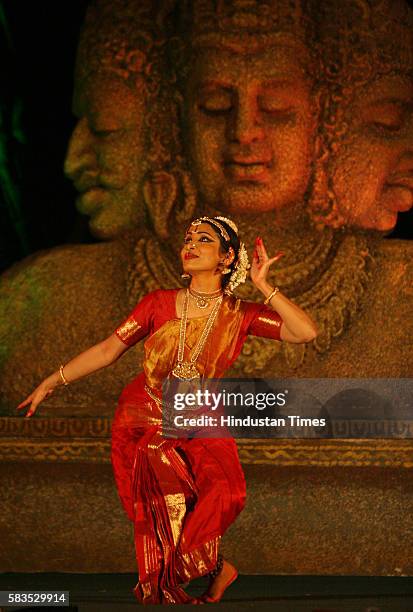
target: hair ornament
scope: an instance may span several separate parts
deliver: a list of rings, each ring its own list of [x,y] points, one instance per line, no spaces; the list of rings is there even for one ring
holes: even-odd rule
[[[227,285],[224,290],[227,295],[231,295],[236,287],[240,284],[245,283],[247,276],[247,271],[250,267],[247,251],[243,242],[240,242],[240,246],[236,263],[233,271],[230,277]]]
[[[229,225],[234,232],[238,235],[238,229],[235,223],[230,219],[226,217],[222,216],[216,216],[215,219],[218,219],[223,221]]]
[[[222,237],[228,242],[230,241],[230,238],[228,233],[222,224],[217,221],[213,218],[211,218],[207,216],[203,216],[191,222],[191,225],[198,225],[202,223],[202,221],[207,221],[211,223],[218,228]]]

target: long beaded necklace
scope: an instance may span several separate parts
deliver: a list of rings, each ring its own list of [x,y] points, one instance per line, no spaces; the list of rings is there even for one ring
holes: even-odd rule
[[[180,326],[177,362],[171,373],[175,377],[184,380],[200,379],[200,373],[196,366],[196,361],[204,347],[208,336],[213,325],[224,296],[222,295],[218,298],[210,314],[200,337],[189,361],[184,362],[184,347],[186,335],[187,317],[189,298],[189,289],[186,289],[185,298]]]

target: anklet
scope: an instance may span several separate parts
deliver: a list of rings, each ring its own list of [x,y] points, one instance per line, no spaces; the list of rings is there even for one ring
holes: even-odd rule
[[[211,578],[215,578],[221,571],[223,566],[223,563],[224,559],[222,554],[218,552],[217,559],[217,564],[215,568],[209,572],[209,576],[211,576]]]

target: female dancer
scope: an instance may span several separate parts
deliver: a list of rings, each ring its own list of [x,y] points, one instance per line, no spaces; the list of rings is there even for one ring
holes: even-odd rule
[[[315,324],[305,312],[269,284],[266,279],[270,265],[282,256],[281,251],[270,260],[261,239],[257,238],[250,272],[252,281],[265,297],[264,305],[237,299],[232,292],[237,285],[245,281],[249,265],[245,246],[239,239],[236,224],[224,216],[196,218],[187,229],[181,253],[184,276],[191,279],[188,289],[155,290],[143,297],[130,314],[107,339],[75,357],[43,381],[17,408],[31,404],[26,418],[34,413],[38,405],[57,385],[69,383],[111,364],[139,340],[146,338],[143,369],[121,393],[112,426],[112,465],[121,502],[133,526],[139,578],[133,592],[141,603],[207,603],[219,601],[225,590],[238,574],[234,566],[218,553],[220,539],[245,505],[246,487],[235,441],[231,438],[168,438],[162,436],[162,384],[170,376],[185,380],[222,377],[240,353],[243,343],[249,334],[297,343],[311,341],[317,334]],[[205,573],[210,575],[209,587],[202,597],[193,599],[181,586]]]

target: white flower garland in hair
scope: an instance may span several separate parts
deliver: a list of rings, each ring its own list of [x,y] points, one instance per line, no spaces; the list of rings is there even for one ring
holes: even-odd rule
[[[248,256],[244,243],[240,241],[240,246],[237,261],[234,269],[231,275],[228,283],[224,291],[227,295],[232,294],[234,289],[240,284],[245,283],[247,276],[247,271],[250,267]],[[220,218],[223,220],[225,218]]]

